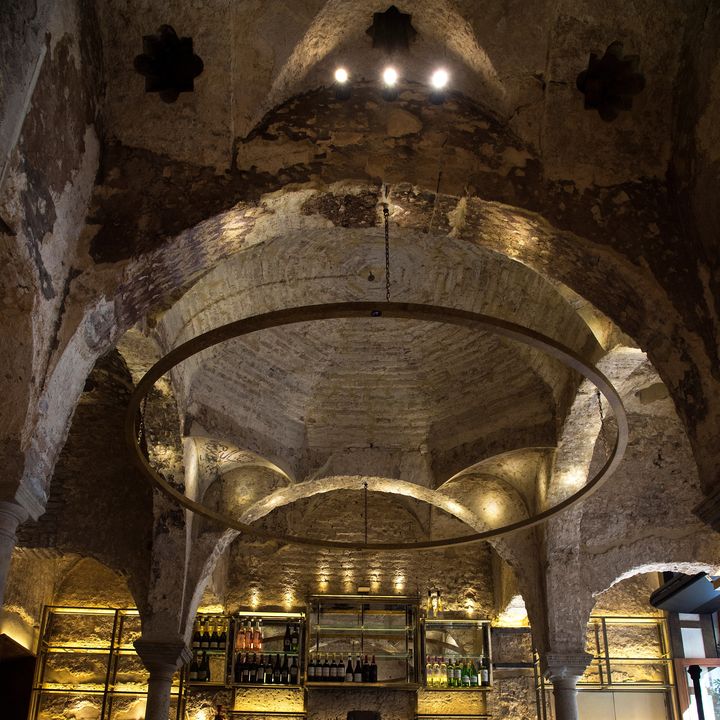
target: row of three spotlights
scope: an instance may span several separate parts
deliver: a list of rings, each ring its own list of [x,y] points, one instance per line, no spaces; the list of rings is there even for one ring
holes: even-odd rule
[[[449,73],[445,70],[441,68],[434,71],[430,79],[430,84],[437,90],[442,90],[447,86],[449,79]],[[397,71],[394,67],[390,66],[384,69],[382,76],[383,81],[386,87],[392,88],[396,85],[399,79],[399,75]],[[349,73],[345,68],[340,67],[336,69],[334,76],[335,80],[338,84],[343,85],[349,81]]]

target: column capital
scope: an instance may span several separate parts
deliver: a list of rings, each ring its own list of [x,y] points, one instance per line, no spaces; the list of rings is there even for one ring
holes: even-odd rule
[[[546,669],[544,675],[555,685],[570,682],[574,685],[578,678],[581,677],[592,660],[592,655],[586,652],[583,651],[574,653],[549,653],[545,655],[545,661]]]
[[[159,641],[141,638],[133,642],[134,646],[143,663],[151,675],[163,675],[172,676],[178,668],[190,661],[192,657],[192,653],[185,640]]]

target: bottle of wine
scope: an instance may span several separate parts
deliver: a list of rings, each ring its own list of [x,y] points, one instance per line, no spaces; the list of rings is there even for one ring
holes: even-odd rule
[[[256,653],[254,652],[250,663],[249,676],[248,682],[254,684],[257,682],[257,672],[258,666]]]
[[[369,682],[378,682],[378,667],[374,656],[373,654],[370,666],[369,677]]]
[[[219,635],[217,631],[217,627],[214,623],[211,627],[211,630],[209,648],[215,650],[219,650],[219,639],[220,641]]]
[[[433,677],[433,686],[440,687],[441,682],[440,671],[440,665],[439,660],[436,655],[433,662],[433,671],[432,669]]]
[[[253,636],[252,617],[247,623],[245,629],[245,651],[253,649]]]
[[[353,682],[353,678],[354,674],[351,656],[349,653],[348,656],[347,663],[345,673],[345,682]]]
[[[309,659],[307,673],[308,681],[313,683],[316,679],[315,658],[313,654],[310,654]]]
[[[281,663],[279,654],[276,654],[273,669],[273,684],[281,684]]]
[[[297,657],[294,655],[290,666],[289,675],[289,683],[293,685],[297,685],[299,681],[299,669],[297,661]]]
[[[242,670],[242,683],[250,683],[250,654],[246,653],[244,656]]]
[[[362,682],[362,668],[360,658],[360,654],[357,654],[356,658],[356,662],[353,675],[353,681],[357,683]]]
[[[326,652],[324,662],[322,666],[322,681],[330,681],[330,665],[328,659],[328,655]]]
[[[242,670],[242,654],[237,654],[235,659],[234,672],[234,681],[236,684],[241,682]]]
[[[480,681],[483,686],[490,686],[490,665],[489,658],[483,655],[480,660]]]
[[[470,685],[472,687],[478,687],[479,683],[479,677],[478,670],[474,662],[471,658],[469,663]]]
[[[290,638],[291,642],[291,652],[297,653],[299,649],[299,627],[297,624],[293,624],[291,630],[291,634]]]
[[[263,641],[263,635],[262,620],[258,618],[257,622],[256,627],[253,638],[254,644],[254,649],[258,651],[262,651]]]
[[[454,664],[453,672],[454,674],[454,687],[458,688],[462,686],[462,670],[461,659],[457,658]]]
[[[471,679],[469,664],[467,657],[463,662],[462,673],[462,686],[467,688],[471,686]]]
[[[200,647],[204,649],[208,649],[210,645],[210,634],[208,630],[209,625],[206,622],[203,627],[203,632],[201,638]]]
[[[189,668],[188,679],[191,683],[197,681],[198,669],[197,658],[194,654]]]
[[[283,649],[286,653],[291,651],[291,640],[290,623],[286,624],[286,629],[284,638],[283,643]]]
[[[440,679],[439,677],[441,687],[448,687],[447,664],[443,656],[440,663]]]
[[[271,684],[272,682],[273,671],[270,654],[268,655],[265,662],[264,673],[264,677],[263,682],[266,684]]]
[[[219,636],[219,650],[227,650],[227,630],[224,624],[221,626],[221,632]]]
[[[206,652],[203,650],[202,658],[198,672],[198,681],[206,682],[210,682],[210,671],[209,660]]]
[[[239,617],[235,624],[235,630],[234,649],[236,654],[242,652],[244,649],[245,631],[244,624],[241,624]]]
[[[370,669],[367,653],[364,658],[361,671],[362,673],[362,682],[366,683],[369,682],[369,667]]]
[[[287,654],[283,654],[283,662],[281,668],[281,684],[288,684],[289,680],[289,671],[288,658]]]
[[[431,659],[428,654],[426,657],[426,664],[425,668],[426,672],[426,685],[433,688],[435,680],[433,673],[433,665]]]
[[[193,636],[192,641],[192,649],[195,650],[200,648],[201,639],[201,635],[199,625],[200,624],[196,622]]]

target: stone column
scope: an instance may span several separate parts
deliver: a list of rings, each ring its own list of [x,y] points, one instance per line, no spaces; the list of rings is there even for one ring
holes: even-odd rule
[[[147,702],[145,716],[145,720],[169,720],[171,689],[172,678],[176,671],[191,659],[192,653],[183,640],[177,640],[166,642],[141,639],[134,641],[135,648],[149,673]]]
[[[3,603],[5,587],[11,564],[12,554],[17,541],[16,530],[19,525],[27,520],[29,516],[28,511],[18,503],[10,501],[0,501],[0,608]]]
[[[579,720],[576,685],[593,657],[586,652],[574,654],[547,654],[546,659],[546,667],[545,676],[552,682],[556,720]]]

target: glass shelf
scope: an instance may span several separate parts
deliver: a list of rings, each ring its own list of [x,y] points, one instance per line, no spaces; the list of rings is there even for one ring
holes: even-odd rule
[[[388,689],[411,690],[416,690],[420,687],[417,683],[397,682],[376,682],[372,683],[340,682],[320,682],[310,681],[306,683],[306,687],[310,689],[344,689],[349,690],[365,688]]]

